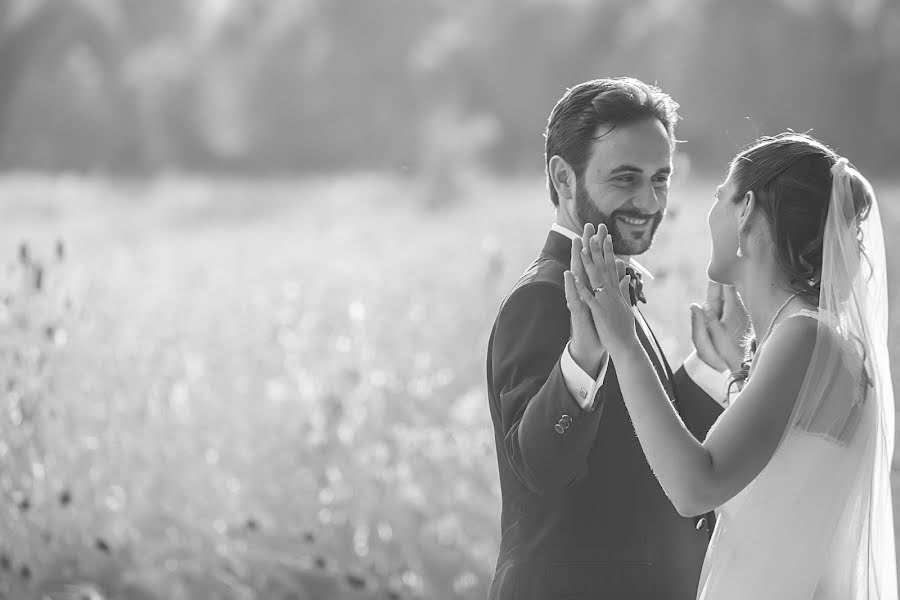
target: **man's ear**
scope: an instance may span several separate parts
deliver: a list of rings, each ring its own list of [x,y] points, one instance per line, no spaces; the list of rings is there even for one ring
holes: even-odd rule
[[[575,178],[574,171],[566,161],[558,155],[554,155],[549,159],[548,168],[549,178],[558,196],[561,201],[565,199],[571,200],[575,195]]]
[[[756,202],[755,193],[751,190],[746,193],[740,203],[743,205],[739,212],[738,223],[739,231],[746,231],[749,227],[750,221],[756,209]]]

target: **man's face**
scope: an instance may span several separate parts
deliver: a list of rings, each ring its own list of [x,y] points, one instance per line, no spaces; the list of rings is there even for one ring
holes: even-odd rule
[[[598,129],[584,173],[576,181],[576,214],[582,227],[587,223],[606,224],[612,236],[614,252],[619,255],[637,255],[649,250],[657,228],[665,213],[671,169],[671,148],[665,128],[658,119],[648,119],[612,129],[603,125]]]

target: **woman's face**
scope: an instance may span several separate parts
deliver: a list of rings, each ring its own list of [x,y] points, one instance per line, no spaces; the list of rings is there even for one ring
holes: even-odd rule
[[[726,180],[716,188],[715,199],[707,218],[711,236],[711,255],[707,271],[708,277],[712,280],[722,284],[733,285],[735,267],[737,263],[738,231],[738,204],[733,201],[736,190],[733,174],[733,169],[730,169]]]

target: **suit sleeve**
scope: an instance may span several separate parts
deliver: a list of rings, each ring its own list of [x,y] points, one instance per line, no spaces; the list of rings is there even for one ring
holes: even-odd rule
[[[600,387],[592,411],[585,411],[569,392],[560,369],[560,357],[570,337],[570,315],[566,305],[564,289],[548,282],[527,284],[516,290],[503,306],[498,317],[492,352],[493,387],[499,401],[503,433],[503,449],[516,476],[526,487],[538,494],[549,494],[565,489],[586,472],[587,456],[592,446],[603,409],[605,386]]]
[[[723,411],[723,407],[696,383],[690,376],[683,365],[673,375],[674,385],[677,392],[677,399],[679,406],[679,412],[685,425],[691,433],[698,441],[703,442],[712,426]],[[716,525],[716,515],[713,510],[703,515],[694,518],[699,530],[699,523],[706,521],[706,527],[707,535],[711,538]]]
[[[685,425],[698,441],[703,442],[709,430],[723,411],[723,407],[703,390],[688,374],[683,365],[673,375],[681,417]]]

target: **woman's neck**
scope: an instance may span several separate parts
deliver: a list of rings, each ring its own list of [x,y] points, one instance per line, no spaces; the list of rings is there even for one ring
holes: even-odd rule
[[[774,275],[774,269],[767,272],[747,273],[743,281],[736,284],[736,289],[749,314],[754,329],[757,345],[762,344],[764,336],[778,323],[801,307],[807,307],[805,302],[794,294],[784,282],[780,282]]]

